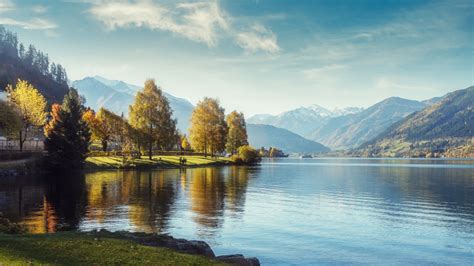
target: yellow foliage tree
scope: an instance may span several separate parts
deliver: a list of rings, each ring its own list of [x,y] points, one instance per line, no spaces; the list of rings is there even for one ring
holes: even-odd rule
[[[126,126],[125,124],[128,123],[123,118],[108,110],[104,108],[100,108],[96,115],[96,113],[93,110],[89,109],[83,113],[83,118],[87,123],[92,133],[92,139],[101,143],[103,151],[107,151],[107,148],[110,141],[114,141],[121,144],[123,142],[123,138],[125,134]]]
[[[232,111],[226,118],[226,122],[229,130],[228,133],[226,147],[227,152],[232,154],[236,154],[239,147],[246,145],[248,145],[248,139],[245,119],[243,114],[236,111]]]
[[[147,143],[148,147],[149,158],[152,159],[152,154],[154,146],[162,150],[169,149],[178,142],[176,126],[176,121],[172,117],[172,110],[167,99],[163,94],[162,90],[157,87],[154,80],[149,79],[145,83],[144,89],[138,92],[135,98],[135,102],[130,107],[130,125],[143,134]]]
[[[23,151],[23,145],[27,138],[28,131],[33,127],[42,127],[46,122],[46,115],[47,117],[46,109],[47,103],[45,99],[38,90],[26,81],[25,81],[19,79],[15,87],[8,85],[7,90],[9,100],[13,105],[19,114],[22,122],[22,126],[18,133],[18,137],[20,145],[20,151]]]
[[[187,151],[191,149],[191,146],[188,140],[186,135],[182,135],[181,138],[181,146],[182,150],[183,150]]]
[[[225,120],[224,108],[220,107],[218,100],[206,97],[198,103],[192,114],[191,119],[190,138],[193,149],[197,151],[204,152],[206,157],[209,152],[213,155],[218,152],[223,152],[225,149],[227,134],[228,129]]]

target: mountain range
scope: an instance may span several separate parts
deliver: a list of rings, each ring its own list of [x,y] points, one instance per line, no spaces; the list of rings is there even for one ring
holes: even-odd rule
[[[350,107],[342,109],[336,109],[330,110],[316,104],[306,107],[302,107],[275,115],[263,114],[251,116],[248,120],[249,123],[270,125],[281,128],[287,129],[302,136],[308,137],[316,130],[325,124],[332,118],[360,112],[364,109],[356,107]]]
[[[88,106],[95,110],[104,107],[118,114],[123,114],[128,117],[129,106],[133,103],[136,92],[142,88],[140,86],[129,84],[122,81],[115,80],[111,80],[98,76],[93,77],[88,77],[72,82],[72,86],[78,90],[79,94],[85,97],[86,101],[86,106]],[[177,127],[181,132],[186,133],[189,126],[189,120],[194,106],[186,99],[176,97],[168,93],[164,92],[165,97],[167,98],[173,111],[173,115],[177,120]]]
[[[462,90],[458,90],[448,94],[432,105],[428,106],[423,109],[408,116],[400,121],[395,123],[378,136],[360,147],[358,151],[363,151],[363,155],[374,156],[432,156],[436,153],[456,157],[474,157],[474,86]]]
[[[253,124],[247,124],[247,129],[250,145],[257,148],[264,147],[275,147],[282,150],[287,153],[318,153],[330,151],[328,150],[330,149],[321,144],[304,138],[288,130],[269,125]]]
[[[355,148],[377,136],[383,132],[394,123],[404,118],[408,115],[440,100],[441,96],[424,101],[418,101],[405,99],[397,97],[391,97],[375,104],[366,109],[355,107],[350,107],[342,109],[329,110],[318,105],[314,105],[307,107],[303,107],[288,111],[275,116],[262,114],[251,117],[248,122],[258,124],[266,124],[284,128],[300,135],[308,139],[319,142],[328,147],[335,150],[350,149]]]
[[[426,106],[424,103],[418,101],[405,99],[397,97],[391,97],[373,105],[359,113],[336,117],[330,120],[324,125],[316,130],[311,134],[310,139],[318,141],[334,149],[348,149],[355,148],[377,136],[394,123],[414,112],[420,110]]]

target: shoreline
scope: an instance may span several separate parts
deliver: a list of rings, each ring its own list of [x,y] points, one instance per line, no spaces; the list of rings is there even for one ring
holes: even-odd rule
[[[174,265],[178,264],[217,265],[237,265],[260,266],[260,260],[255,257],[246,257],[241,254],[222,255],[216,256],[209,244],[203,241],[180,239],[164,234],[157,234],[121,231],[113,232],[106,230],[84,232],[76,231],[66,231],[44,234],[36,234],[13,232],[0,232],[0,261],[14,264],[19,263],[57,263],[62,261],[70,263],[72,261],[79,264],[129,264]]]
[[[119,169],[124,170],[148,170],[171,169],[181,169],[218,166],[226,166],[243,165],[233,161],[229,158],[219,157],[215,158],[209,157],[191,155],[175,156],[166,155],[162,156],[153,156],[152,160],[146,157],[128,159],[124,160],[124,158],[120,156],[112,156],[90,157],[87,158],[84,168],[85,171],[104,170],[115,170]],[[187,162],[184,165],[179,163],[180,158],[185,158]]]
[[[247,165],[235,162],[228,158],[220,157],[214,158],[194,155],[178,156],[153,156],[152,161],[144,157],[124,160],[124,157],[111,155],[112,156],[100,156],[88,157],[85,162],[84,168],[78,171],[88,172],[102,170],[149,170],[172,169],[181,169],[207,167],[226,166],[232,166]],[[26,174],[41,173],[47,173],[51,171],[44,167],[44,157],[32,157],[23,159],[6,161],[0,161],[0,177],[15,176]],[[179,164],[179,157],[186,158],[187,164]]]

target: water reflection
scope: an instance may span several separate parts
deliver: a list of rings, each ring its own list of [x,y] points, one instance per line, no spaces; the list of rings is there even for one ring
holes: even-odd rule
[[[197,225],[206,228],[218,228],[222,226],[225,209],[234,214],[242,213],[249,176],[248,167],[228,167],[226,168],[200,168],[183,170],[143,171],[104,171],[72,176],[56,178],[41,176],[4,179],[0,181],[0,209],[4,215],[14,221],[24,223],[32,233],[54,232],[58,230],[104,228],[115,230],[129,230],[145,232],[167,232],[173,214],[187,207],[193,214],[193,219]],[[176,201],[180,201],[180,207],[175,207]]]
[[[199,168],[182,170],[176,169],[157,171],[106,171],[83,174],[78,176],[0,178],[0,211],[9,219],[26,224],[32,232],[41,233],[72,229],[83,230],[102,229],[168,233],[180,237],[203,239],[210,243],[218,254],[237,252],[260,257],[265,264],[294,263],[297,257],[299,264],[312,264],[316,262],[381,264],[388,262],[398,264],[429,264],[441,261],[447,264],[462,264],[472,259],[472,245],[474,238],[474,161],[413,160],[352,160],[346,159],[300,160],[284,159],[268,161],[257,167],[235,167]]]

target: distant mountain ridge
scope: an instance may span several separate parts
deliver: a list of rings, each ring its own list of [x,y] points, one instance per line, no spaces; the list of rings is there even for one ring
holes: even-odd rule
[[[268,125],[261,125],[248,123],[247,128],[250,145],[256,148],[265,147],[275,147],[282,150],[286,153],[319,153],[328,151],[330,149],[321,144],[304,138],[288,130]]]
[[[404,119],[394,124],[374,139],[364,144],[360,147],[367,155],[378,156],[412,156],[421,155],[430,156],[434,153],[446,154],[450,155],[463,157],[474,156],[474,86],[453,92],[448,94],[434,104],[423,109],[408,116]]]
[[[331,118],[343,115],[357,113],[363,110],[362,108],[352,107],[330,110],[318,105],[312,105],[307,107],[302,107],[281,113],[278,115],[260,114],[252,116],[248,120],[249,123],[271,125],[277,127],[286,129],[305,137],[308,136],[317,129],[326,123]]]
[[[86,105],[96,110],[102,107],[104,107],[120,115],[122,113],[126,116],[128,116],[129,106],[133,103],[136,92],[141,89],[141,87],[116,80],[111,80],[98,76],[86,77],[81,80],[77,80],[72,83],[72,87],[76,88],[80,94],[84,96],[86,100]],[[176,97],[168,93],[164,92],[165,97],[167,98],[173,111],[174,117],[178,120],[177,127],[181,132],[186,133],[189,127],[189,120],[194,107],[190,102],[185,99]]]
[[[390,97],[358,113],[336,117],[330,120],[324,125],[320,127],[311,134],[310,138],[334,149],[349,149],[357,147],[375,137],[384,131],[395,122],[399,121],[412,113],[420,110],[426,106],[424,103],[418,101],[405,99],[398,97]]]

